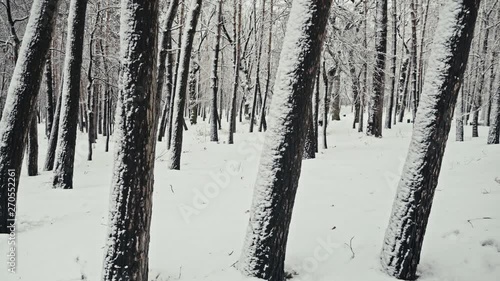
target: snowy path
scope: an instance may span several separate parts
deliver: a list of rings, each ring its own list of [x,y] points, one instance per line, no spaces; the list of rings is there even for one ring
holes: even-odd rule
[[[385,130],[383,139],[369,138],[350,129],[352,118],[348,118],[329,127],[329,150],[321,150],[317,159],[304,162],[288,245],[287,268],[294,275],[294,280],[329,281],[393,280],[380,271],[378,257],[396,186],[408,146],[411,129],[409,124],[399,124],[392,130]],[[190,128],[186,135],[181,171],[167,171],[165,161],[165,144],[159,142],[150,253],[150,280],[199,280],[236,281],[241,278],[231,265],[238,259],[245,231],[261,145],[261,135],[246,133],[247,127],[239,126],[234,145],[208,143],[208,126],[201,124]],[[6,272],[7,241],[5,237],[0,237],[0,280],[57,281],[84,280],[100,280],[105,237],[112,164],[112,153],[103,153],[103,139],[98,140],[93,163],[86,162],[86,135],[79,135],[79,141],[74,190],[54,190],[50,189],[51,173],[44,172],[38,177],[21,176],[18,212],[18,273],[14,275]],[[487,128],[480,128],[480,139],[470,139],[470,127],[466,127],[466,142],[456,143],[452,129],[426,237],[419,272],[423,281],[500,281],[500,146],[486,146]],[[40,139],[41,163],[44,157],[46,140]],[[226,140],[224,130],[220,139]],[[352,251],[348,246],[352,237]]]

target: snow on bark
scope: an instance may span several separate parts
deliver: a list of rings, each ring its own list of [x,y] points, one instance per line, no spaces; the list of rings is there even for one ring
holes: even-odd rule
[[[8,91],[6,102],[0,125],[0,233],[7,233],[7,219],[15,219],[14,215],[9,217],[7,211],[8,203],[7,199],[9,184],[9,170],[15,170],[15,193],[17,191],[28,133],[31,115],[25,113],[34,111],[43,73],[44,64],[49,47],[53,32],[54,20],[59,0],[34,0],[33,4],[16,65]]]
[[[80,96],[81,68],[82,64],[83,46],[87,0],[71,0],[69,9],[65,59],[63,72],[63,84],[61,108],[59,124],[59,135],[55,161],[53,185],[54,188],[73,189],[73,175],[77,130]]]
[[[382,119],[384,99],[385,81],[386,51],[387,53],[387,25],[388,21],[387,10],[387,0],[377,0],[376,7],[376,21],[375,25],[376,33],[375,45],[376,49],[376,63],[373,78],[373,93],[369,97],[369,105],[367,125],[367,135],[378,137],[382,137]]]
[[[113,176],[107,239],[104,263],[103,280],[108,281],[148,281],[148,255],[151,217],[152,211],[152,197],[154,177],[154,163],[158,103],[156,88],[156,43],[158,2],[150,0],[122,0],[120,18],[120,54],[121,66],[119,86],[120,90],[117,112],[118,121],[116,125],[114,171]]]
[[[254,194],[247,233],[238,266],[243,274],[272,281],[284,281],[284,263],[287,239],[294,201],[300,175],[306,127],[306,118],[307,108],[310,104],[316,75],[319,67],[319,63],[331,1],[327,0],[316,1],[310,0],[295,0],[292,6],[288,23],[275,84],[269,117],[269,128],[266,134],[266,139],[263,149]]]
[[[474,1],[464,0],[450,0],[440,8],[441,13],[425,79],[421,98],[415,121],[412,139],[406,161],[398,187],[389,223],[384,240],[381,256],[381,263],[383,268],[388,274],[400,279],[411,280],[416,278],[416,269],[419,262],[421,249],[437,183],[455,106],[465,71],[479,5],[479,0]]]
[[[188,80],[192,47],[201,8],[202,0],[193,0],[191,6],[186,29],[182,37],[182,46],[175,90],[175,100],[173,109],[172,136],[172,144],[170,154],[170,159],[169,168],[179,170],[181,158],[183,137],[184,115],[184,111],[186,100],[186,93],[188,89]]]

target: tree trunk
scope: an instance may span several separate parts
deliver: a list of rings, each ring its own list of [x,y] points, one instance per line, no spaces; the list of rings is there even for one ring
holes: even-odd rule
[[[352,49],[349,52],[349,68],[350,72],[352,89],[353,93],[354,111],[353,129],[357,128],[356,127],[356,124],[359,123],[360,105],[360,86],[359,79],[356,73],[356,69],[354,63],[354,53]]]
[[[397,53],[397,5],[396,0],[392,0],[391,6],[392,6],[392,47],[391,70],[391,74],[389,95],[389,103],[386,116],[385,124],[385,128],[390,129],[392,128],[392,122],[394,103],[395,96],[397,96],[396,81],[396,75]]]
[[[169,51],[172,47],[171,39],[172,35],[172,27],[179,5],[179,0],[171,0],[165,18],[162,24],[159,40],[159,53],[157,70],[158,72],[156,79],[158,95],[161,97],[164,83],[166,83],[166,99],[164,104],[158,136],[158,141],[161,141],[164,136],[170,109],[173,86],[173,72],[172,70],[174,61],[173,60],[173,52]]]
[[[118,124],[118,135],[116,142],[114,170],[112,184],[111,203],[104,263],[103,281],[148,281],[148,257],[154,176],[155,149],[157,128],[160,107],[156,81],[156,62],[158,1],[152,0],[122,0],[121,11],[120,37],[121,55],[120,88],[118,113],[120,117]]]
[[[322,121],[322,146],[323,150],[328,148],[327,141],[327,130],[328,120],[329,102],[330,104],[329,98],[331,89],[332,77],[336,71],[336,69],[331,69],[327,71],[326,68],[324,60],[323,63],[323,70],[324,92],[323,105],[322,114],[323,112]]]
[[[429,70],[425,78],[422,93],[421,105],[415,120],[412,139],[407,158],[402,174],[384,242],[381,257],[381,262],[384,269],[388,274],[399,279],[410,280],[417,278],[416,272],[426,228],[438,179],[456,102],[466,67],[480,0],[473,1],[465,0],[454,0],[446,3],[440,9],[440,20],[436,31],[430,58]]]
[[[58,0],[34,0],[19,55],[8,92],[0,128],[0,159],[0,233],[8,233],[12,222],[15,218],[15,212],[9,212],[9,202],[15,205],[16,201],[14,196],[14,202],[8,200],[8,194],[17,193],[29,128],[32,116],[25,112],[33,112],[35,108],[46,58],[53,32],[54,18],[58,4]]]
[[[255,41],[257,45],[258,43],[256,62],[256,78],[254,87],[254,92],[252,105],[252,109],[250,121],[250,126],[249,130],[251,134],[253,131],[255,119],[257,104],[257,100],[258,96],[261,96],[260,76],[262,49],[264,48],[262,47],[264,38],[264,30],[265,8],[266,10],[265,1],[267,0],[262,0],[261,7],[261,19],[260,32],[260,36],[257,36],[257,32],[255,29]],[[256,24],[256,20],[257,16],[254,16],[255,26]],[[258,0],[254,0],[254,8],[256,1]],[[254,13],[257,14],[257,10],[255,10]]]
[[[373,78],[373,93],[369,97],[368,119],[367,124],[367,136],[382,137],[382,118],[384,101],[385,77],[386,56],[387,48],[387,25],[388,21],[387,8],[387,0],[377,0],[376,5],[376,22],[375,26],[376,32],[376,62]]]
[[[401,97],[401,101],[399,104],[399,106],[396,111],[398,114],[398,122],[403,122],[404,114],[406,109],[407,97],[406,91],[409,79],[408,71],[410,64],[410,59],[406,58],[403,63],[399,80],[398,91],[397,95]]]
[[[180,58],[180,63],[178,71],[175,96],[175,104],[173,108],[172,138],[171,155],[170,163],[168,165],[170,169],[179,170],[181,158],[183,137],[184,115],[184,110],[186,102],[186,95],[188,84],[189,69],[191,57],[192,46],[201,8],[201,0],[192,0],[190,11],[187,20],[187,26],[182,37],[182,46]]]
[[[59,124],[61,108],[62,97],[62,93],[60,93],[58,98],[57,101],[56,109],[54,117],[54,122],[52,126],[51,132],[48,144],[47,152],[46,156],[43,170],[46,171],[52,171],[54,166],[56,148],[57,148],[58,139],[59,131]]]
[[[461,142],[465,141],[464,140],[464,117],[463,112],[464,104],[463,99],[464,101],[464,90],[462,86],[460,92],[459,97],[459,101],[457,106],[458,110],[455,114],[456,118],[456,141]]]
[[[313,100],[314,111],[313,115],[314,129],[315,136],[314,137],[315,143],[314,141],[315,151],[317,154],[319,151],[319,117],[320,95],[320,85],[321,71],[321,67],[318,67],[317,73],[315,79],[315,88]]]
[[[47,54],[45,69],[46,92],[47,93],[46,97],[47,101],[46,109],[47,113],[46,128],[46,134],[47,138],[50,138],[50,134],[52,129],[52,125],[54,121],[54,96],[53,91],[52,68],[52,61],[51,54],[50,50]]]
[[[242,5],[241,0],[234,0],[234,20],[233,29],[234,41],[235,41],[233,54],[234,66],[234,81],[231,102],[230,110],[229,125],[228,144],[234,144],[234,133],[236,129],[236,116],[237,96],[239,84],[240,57],[241,35],[241,13]]]
[[[494,49],[492,56],[492,73],[490,78],[491,82],[490,83],[491,107],[491,114],[487,144],[499,144],[500,138],[500,87],[499,85],[495,93],[493,84],[494,78],[494,67],[497,62],[498,58],[498,50]],[[497,27],[495,33],[493,42],[497,42],[500,37],[500,28]],[[496,23],[500,22],[500,11],[497,11],[497,18]]]
[[[270,111],[270,125],[264,147],[256,183],[248,228],[241,257],[238,264],[240,271],[247,275],[271,281],[285,281],[284,264],[287,240],[294,202],[300,174],[306,127],[306,109],[310,105],[314,84],[315,77],[318,71],[322,45],[324,39],[331,1],[327,0],[314,1],[310,0],[295,0],[292,5],[291,11],[280,59],[280,64]]]
[[[218,0],[217,11],[217,24],[215,41],[214,46],[214,55],[212,63],[211,89],[212,91],[211,104],[210,119],[210,141],[214,142],[218,142],[218,119],[219,119],[217,107],[217,97],[219,90],[219,81],[218,72],[219,62],[220,42],[222,26],[223,16],[223,0]]]
[[[340,109],[341,111],[340,102],[340,71],[336,71],[338,72],[332,77],[332,86],[331,90],[332,96],[332,120],[335,121],[339,121],[340,119]]]
[[[57,146],[53,182],[53,188],[73,189],[73,177],[77,130],[78,116],[78,111],[80,96],[80,86],[84,35],[87,0],[71,0],[70,5],[68,19],[68,28],[64,68],[62,98],[58,144]]]
[[[38,139],[37,118],[37,114],[33,113],[32,115],[32,119],[30,123],[30,127],[28,139],[27,157],[27,168],[28,176],[34,176],[38,175]]]
[[[267,130],[266,113],[267,100],[268,100],[270,84],[271,76],[271,70],[272,48],[272,44],[273,28],[272,30],[273,22],[273,18],[274,0],[270,0],[269,15],[268,40],[267,51],[267,58],[266,77],[266,81],[264,93],[259,124],[259,132],[265,131]]]
[[[410,12],[411,16],[411,42],[412,40],[411,48],[411,52],[410,56],[411,58],[411,96],[413,103],[412,110],[413,116],[413,120],[415,120],[417,110],[419,103],[419,95],[417,85],[418,87],[418,79],[417,75],[418,73],[417,42],[417,7],[416,0],[411,0]]]

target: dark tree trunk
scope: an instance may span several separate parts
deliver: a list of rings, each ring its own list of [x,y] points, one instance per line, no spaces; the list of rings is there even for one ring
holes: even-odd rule
[[[188,87],[189,99],[189,116],[190,124],[193,125],[197,123],[198,109],[197,95],[197,91],[196,90],[198,81],[197,80],[197,74],[200,68],[199,63],[198,65],[195,61],[190,68],[189,77]]]
[[[50,134],[52,129],[52,125],[54,121],[54,96],[53,91],[52,68],[52,61],[51,54],[50,50],[47,54],[47,56],[45,68],[45,73],[46,89],[47,97],[46,95],[47,102],[46,109],[47,113],[46,128],[46,134],[47,138],[50,138]]]
[[[269,15],[268,40],[267,51],[267,58],[266,77],[266,81],[263,100],[262,105],[261,112],[259,120],[259,132],[265,131],[267,130],[266,115],[266,109],[269,92],[271,76],[271,70],[272,48],[272,40],[273,32],[272,34],[273,18],[274,0],[270,0]]]
[[[73,177],[77,130],[78,116],[78,110],[80,98],[80,83],[82,63],[83,46],[87,0],[71,0],[70,5],[70,12],[68,16],[68,29],[65,59],[61,110],[60,114],[60,128],[55,163],[53,185],[54,188],[73,189]]]
[[[399,80],[398,92],[398,96],[402,97],[401,98],[401,103],[400,101],[399,106],[396,111],[397,111],[398,115],[398,122],[403,122],[404,115],[406,108],[407,99],[407,95],[406,91],[409,79],[408,71],[410,62],[410,58],[406,58],[403,64]]]
[[[359,123],[360,105],[360,84],[358,76],[356,73],[356,69],[354,63],[354,53],[352,49],[349,52],[349,67],[352,85],[353,96],[354,108],[354,112],[353,129],[357,128],[356,127],[356,124]]]
[[[319,152],[319,117],[320,95],[320,85],[321,71],[321,67],[318,67],[317,74],[315,78],[315,88],[313,100],[314,111],[313,116],[315,139],[315,153]]]
[[[214,142],[218,142],[218,121],[219,119],[217,107],[217,97],[219,90],[219,81],[218,72],[219,62],[220,42],[222,26],[223,17],[223,0],[218,0],[217,11],[217,22],[216,35],[214,45],[214,57],[212,63],[211,89],[212,91],[211,104],[210,119],[210,141]]]
[[[234,81],[230,108],[229,125],[228,144],[234,144],[234,134],[236,130],[236,118],[237,110],[236,112],[237,100],[237,96],[239,84],[240,57],[241,35],[241,12],[242,7],[241,0],[234,0],[234,14],[233,35],[235,39],[234,50]]]
[[[330,101],[329,99],[331,88],[332,81],[332,77],[336,71],[337,70],[333,68],[328,71],[326,70],[326,66],[324,60],[323,63],[323,70],[324,92],[323,104],[322,115],[323,113],[322,120],[322,146],[323,150],[328,148],[327,141],[327,131],[328,119],[329,105]]]
[[[270,124],[259,169],[247,232],[241,257],[238,264],[240,271],[247,275],[271,281],[285,281],[284,264],[288,234],[301,168],[307,119],[307,108],[311,106],[311,98],[314,88],[314,81],[318,71],[322,48],[331,2],[330,0],[295,0],[290,11],[290,19],[284,41],[284,48],[281,53],[280,63],[270,113]]]
[[[192,0],[190,11],[187,20],[187,27],[182,37],[182,46],[180,58],[180,64],[178,70],[177,81],[175,89],[175,105],[173,109],[172,138],[171,155],[170,163],[168,165],[170,169],[179,170],[182,150],[184,119],[184,110],[186,103],[186,95],[188,84],[189,69],[191,57],[192,46],[201,8],[201,0]]]
[[[385,124],[385,128],[390,129],[392,128],[392,122],[394,103],[395,95],[397,98],[396,79],[396,75],[397,53],[397,23],[398,25],[397,18],[397,0],[392,0],[392,33],[392,47],[391,70],[391,75],[389,95],[389,103],[386,116]]]
[[[416,116],[411,143],[407,158],[399,184],[389,224],[384,241],[381,259],[382,266],[388,274],[399,279],[412,280],[417,278],[416,272],[420,257],[423,241],[435,191],[439,176],[443,155],[445,150],[454,110],[467,63],[480,1],[460,0],[453,0],[440,7],[440,19],[433,44],[428,73],[425,78],[422,93],[421,106]]]
[[[122,0],[121,9],[120,41],[121,49],[121,78],[118,113],[121,117],[117,127],[119,131],[116,143],[114,171],[113,175],[110,213],[104,263],[103,281],[148,281],[148,257],[154,176],[155,145],[160,106],[156,81],[156,62],[158,1],[152,0]]]
[[[261,96],[260,76],[261,64],[262,48],[264,37],[264,26],[265,12],[266,6],[265,4],[266,0],[262,0],[261,7],[261,19],[260,32],[260,36],[257,36],[257,31],[255,31],[255,41],[257,45],[258,43],[256,62],[256,78],[254,87],[254,91],[251,114],[249,130],[252,134],[254,126],[257,104],[257,100],[258,96]],[[256,29],[256,22],[257,16],[254,16],[255,26]],[[254,0],[254,8],[255,6],[256,0]],[[255,10],[254,13],[257,14],[257,10]]]
[[[458,110],[455,114],[456,116],[456,141],[461,142],[465,141],[464,140],[464,118],[463,114],[464,108],[464,101],[463,103],[464,95],[464,91],[463,87],[461,87],[458,104],[457,106]]]
[[[54,122],[52,126],[51,132],[48,144],[47,152],[46,156],[43,170],[46,171],[52,171],[54,166],[56,148],[57,148],[58,139],[59,131],[59,124],[61,108],[62,97],[62,93],[60,93],[58,98],[57,101],[56,109],[54,117]]]
[[[340,109],[341,111],[340,102],[340,71],[338,71],[332,78],[332,87],[331,91],[332,95],[332,120],[335,121],[339,121],[340,119]]]
[[[387,47],[387,29],[388,17],[387,0],[377,0],[376,5],[376,18],[377,18],[375,26],[376,32],[376,63],[373,78],[373,93],[369,95],[370,99],[369,105],[367,127],[367,135],[377,137],[382,137],[383,109],[384,102],[385,76],[386,57]]]
[[[158,136],[158,141],[161,141],[165,134],[166,127],[170,109],[173,84],[173,70],[174,56],[172,51],[168,52],[172,47],[171,36],[172,38],[172,27],[179,5],[179,0],[171,0],[161,29],[159,40],[160,48],[159,46],[158,69],[158,73],[156,79],[158,95],[161,97],[164,83],[166,84],[166,97],[162,113],[161,121]]]
[[[43,69],[53,32],[54,18],[58,4],[58,0],[34,0],[29,20],[26,27],[26,31],[23,39],[25,43],[21,46],[16,66],[17,71],[13,71],[12,83],[7,95],[5,108],[2,115],[2,125],[0,129],[0,181],[0,233],[8,233],[10,225],[15,218],[15,207],[9,206],[9,202],[15,205],[15,195],[14,202],[8,200],[8,194],[17,193],[29,128],[32,116],[25,112],[33,112],[36,107],[36,103],[43,73]]]
[[[34,176],[38,175],[38,139],[37,118],[37,114],[33,113],[32,116],[32,120],[30,124],[29,137],[28,135],[27,162],[27,168],[28,176]]]
[[[415,120],[417,109],[419,104],[419,100],[418,83],[418,76],[417,78],[418,73],[417,42],[417,21],[418,23],[417,14],[417,7],[416,0],[411,0],[410,15],[411,13],[411,42],[412,40],[411,49],[411,55],[410,53],[411,61],[411,97],[413,102],[412,106],[413,120]]]

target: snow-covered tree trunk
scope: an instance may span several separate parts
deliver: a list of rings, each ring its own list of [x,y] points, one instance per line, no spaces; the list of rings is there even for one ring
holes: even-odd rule
[[[268,40],[267,49],[267,57],[266,78],[266,82],[264,90],[264,96],[262,104],[261,112],[259,120],[259,132],[265,131],[267,130],[266,113],[267,100],[268,100],[270,84],[271,76],[271,68],[272,50],[273,22],[273,18],[274,0],[270,0],[269,15]]]
[[[29,126],[32,116],[26,113],[35,111],[39,90],[46,58],[53,32],[54,18],[58,5],[58,0],[34,0],[21,47],[9,88],[0,124],[0,233],[8,233],[9,219],[14,219],[15,212],[8,212],[8,191],[12,181],[7,179],[13,178],[15,195],[17,192],[28,134]]]
[[[375,40],[376,56],[376,64],[374,68],[373,81],[373,93],[369,95],[367,129],[366,133],[370,136],[382,137],[382,131],[383,117],[382,119],[384,101],[385,79],[386,54],[387,50],[387,25],[388,21],[387,0],[377,0],[376,5],[376,17],[375,28],[376,36]]]
[[[159,40],[158,67],[158,73],[156,79],[158,95],[161,100],[161,98],[164,84],[166,84],[166,97],[159,126],[158,141],[161,141],[165,133],[165,131],[169,114],[171,102],[173,78],[172,68],[173,58],[169,53],[171,48],[172,27],[179,5],[179,0],[172,0],[169,4],[167,12],[163,20],[160,32]]]
[[[217,96],[219,92],[219,82],[218,71],[219,63],[220,43],[223,20],[223,0],[218,0],[217,8],[217,12],[216,35],[214,45],[214,56],[212,62],[211,90],[212,90],[211,102],[210,121],[210,141],[214,142],[218,142],[218,120],[219,118],[217,108]]]
[[[229,123],[228,144],[234,144],[234,134],[236,130],[236,115],[237,97],[239,85],[239,75],[241,60],[240,56],[241,40],[241,30],[242,22],[241,18],[242,10],[241,12],[242,6],[241,0],[234,0],[233,34],[234,39],[233,58],[234,81],[231,98],[230,108]],[[244,99],[243,97],[242,103]]]
[[[381,256],[381,263],[384,270],[390,275],[400,279],[409,280],[415,279],[426,228],[431,209],[434,194],[438,181],[443,155],[445,150],[454,110],[466,67],[480,0],[448,0],[440,9],[440,18],[434,39],[428,68],[424,82],[420,105],[415,121],[412,138],[407,158],[398,187],[389,223],[384,240]]]
[[[250,121],[249,133],[252,133],[253,131],[255,119],[257,103],[258,96],[261,96],[260,76],[261,64],[261,59],[263,46],[264,36],[264,27],[265,11],[266,7],[265,2],[267,0],[261,0],[261,15],[260,34],[261,35],[257,36],[257,32],[255,30],[255,40],[257,45],[258,45],[257,49],[256,64],[256,75],[254,87],[254,91]],[[257,16],[254,16],[254,20],[255,24],[254,27],[256,30],[256,22]],[[254,7],[256,7],[257,0],[254,0]],[[255,9],[254,13],[256,14],[257,10]]]
[[[407,86],[409,82],[409,77],[408,72],[410,65],[410,58],[406,58],[403,63],[399,80],[398,92],[398,96],[402,97],[401,98],[401,102],[400,100],[399,106],[396,111],[397,111],[398,116],[397,117],[399,123],[403,122],[405,110],[406,110],[407,96]]]
[[[494,94],[492,104],[492,113],[487,142],[487,144],[499,144],[500,142],[500,86],[499,86]]]
[[[397,16],[397,0],[392,0],[391,5],[392,17],[392,41],[391,74],[390,81],[389,98],[389,102],[385,122],[385,128],[390,129],[392,128],[392,123],[394,104],[394,100],[397,96],[396,81],[396,74],[397,52],[397,31],[398,27]]]
[[[155,145],[158,119],[159,103],[156,86],[156,66],[158,0],[122,0],[120,15],[120,56],[121,66],[119,87],[120,91],[117,112],[119,119],[117,124],[114,167],[107,239],[102,280],[107,281],[148,281],[148,257],[154,176]]]
[[[418,67],[417,48],[418,50],[417,41],[417,23],[418,25],[417,5],[416,0],[411,0],[410,8],[411,22],[411,50],[410,54],[411,60],[411,90],[412,110],[412,114],[413,121],[415,121],[417,109],[419,104],[419,98],[420,100],[418,89]]]
[[[275,84],[269,117],[269,128],[267,132],[256,182],[247,233],[238,267],[244,274],[271,281],[285,281],[284,270],[284,264],[289,226],[291,219],[295,196],[300,175],[305,132],[307,107],[311,100],[315,77],[318,71],[322,45],[325,37],[325,32],[331,4],[331,0],[295,0],[292,5]]]
[[[188,17],[186,22],[187,26],[182,37],[180,60],[175,91],[175,102],[173,107],[172,138],[172,142],[170,154],[170,163],[168,163],[169,169],[179,170],[181,158],[183,137],[184,115],[184,111],[186,103],[186,95],[188,88],[188,80],[191,57],[192,46],[201,9],[202,0],[192,0]]]
[[[60,116],[58,145],[57,145],[54,171],[53,188],[73,189],[73,173],[79,108],[81,75],[86,10],[87,4],[87,0],[71,0],[70,3],[68,19],[68,30],[66,44],[63,80],[62,100]]]

